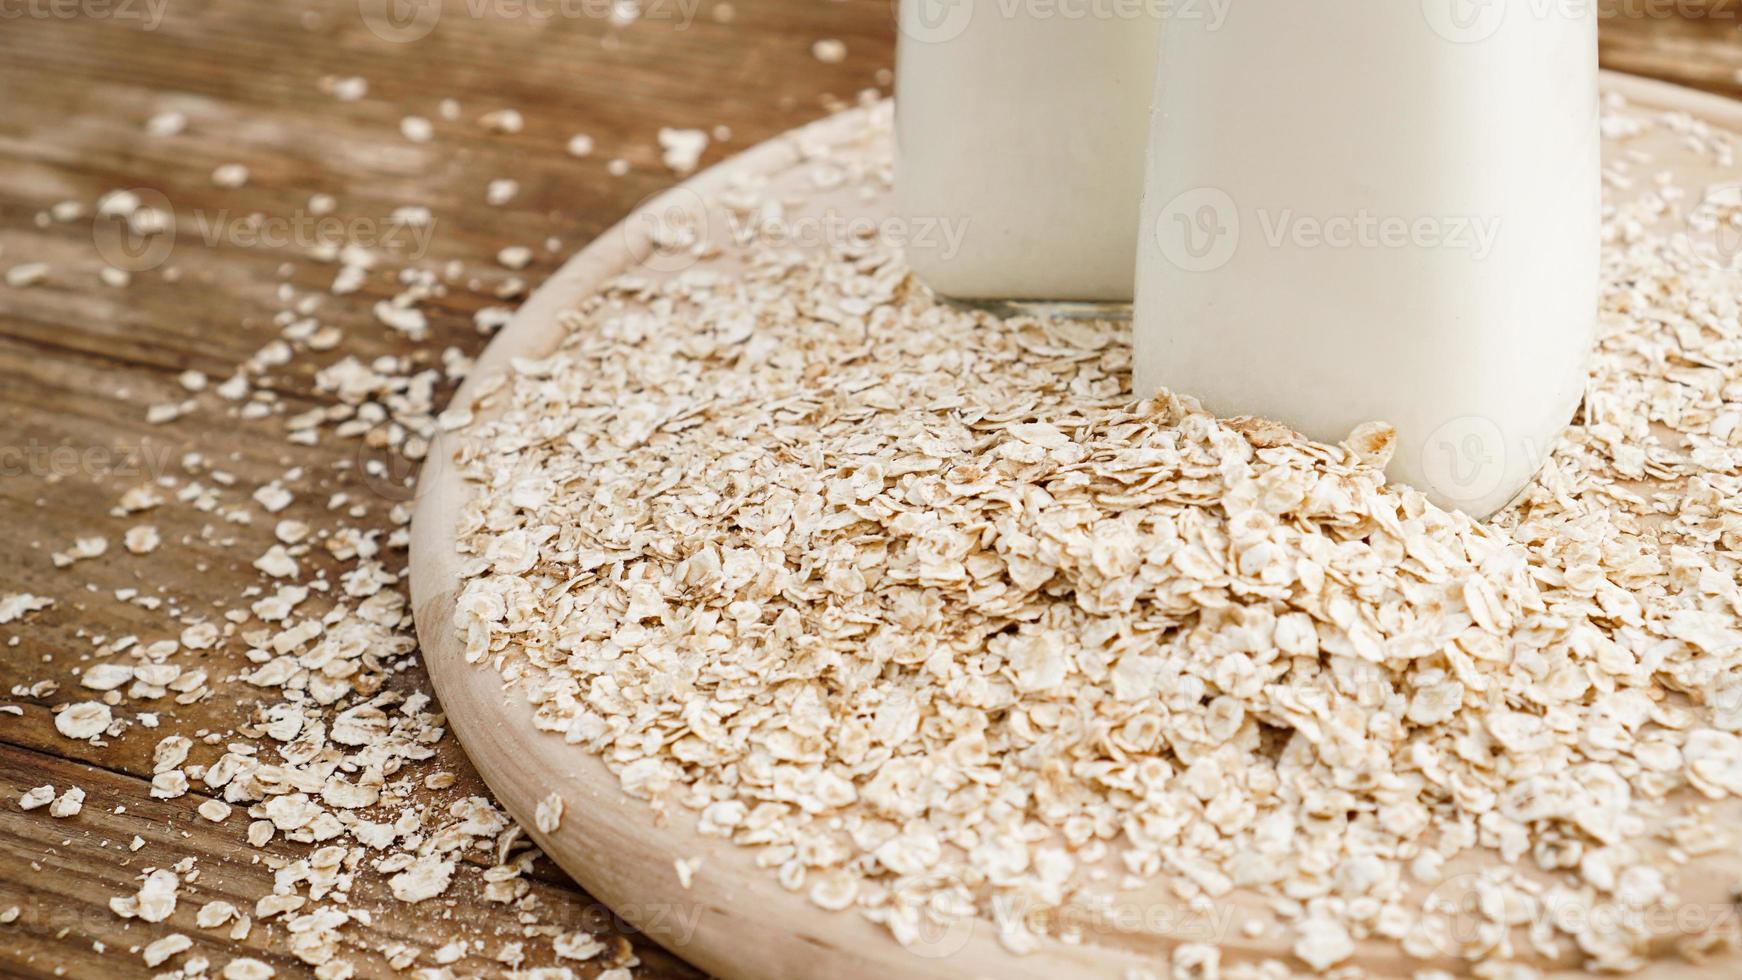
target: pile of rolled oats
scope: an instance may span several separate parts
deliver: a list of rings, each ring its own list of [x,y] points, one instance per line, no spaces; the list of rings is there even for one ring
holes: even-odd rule
[[[1486,526],[1382,478],[1393,434],[1377,423],[1326,446],[1259,419],[1214,419],[1185,397],[1133,400],[1125,325],[997,317],[940,304],[911,280],[897,252],[870,238],[839,239],[811,256],[759,240],[744,246],[745,270],[619,280],[568,316],[565,340],[448,416],[473,493],[460,523],[466,581],[455,618],[469,658],[529,698],[539,727],[603,758],[630,796],[699,811],[700,830],[753,849],[784,885],[829,910],[855,909],[912,943],[938,923],[980,915],[1019,953],[1043,931],[1078,939],[1124,890],[1158,882],[1186,908],[1252,895],[1260,911],[1220,942],[1271,936],[1296,962],[1227,962],[1211,944],[1179,947],[1178,976],[1270,976],[1302,967],[1334,972],[1366,939],[1393,944],[1431,971],[1472,960],[1486,976],[1524,977],[1543,962],[1625,971],[1662,952],[1697,957],[1735,944],[1734,917],[1672,928],[1682,870],[1739,846],[1717,803],[1742,793],[1742,276],[1699,230],[1742,227],[1735,210],[1700,213],[1698,192],[1656,180],[1639,139],[1668,136],[1727,166],[1732,140],[1684,116],[1635,112],[1611,98],[1604,320],[1586,403],[1528,496]],[[1448,900],[1449,869],[1477,850],[1495,856],[1459,879],[1474,903]],[[821,159],[818,173],[881,172]]]

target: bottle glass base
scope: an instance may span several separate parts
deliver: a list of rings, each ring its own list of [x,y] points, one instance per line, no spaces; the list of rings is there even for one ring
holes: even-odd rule
[[[1017,300],[962,300],[939,296],[941,301],[958,308],[983,311],[1000,318],[1028,317],[1057,319],[1127,321],[1132,317],[1132,304],[1128,302]]]

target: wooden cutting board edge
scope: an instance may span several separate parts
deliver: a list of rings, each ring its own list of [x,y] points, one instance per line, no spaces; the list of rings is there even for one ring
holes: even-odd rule
[[[1123,977],[1128,969],[1166,974],[1166,955],[1177,942],[1209,942],[1222,947],[1225,961],[1290,960],[1289,940],[1273,931],[1257,939],[1185,911],[1181,902],[1146,906],[1148,927],[1134,931],[1092,930],[1077,945],[1043,938],[1034,952],[1018,956],[1003,948],[993,922],[978,919],[925,937],[916,949],[904,948],[857,912],[830,913],[778,885],[772,870],[756,866],[754,851],[694,833],[695,815],[674,804],[663,822],[648,803],[621,794],[617,779],[597,756],[533,727],[531,708],[520,693],[505,694],[495,670],[466,663],[452,617],[460,582],[455,520],[470,491],[452,461],[449,440],[437,437],[421,474],[411,538],[411,591],[423,656],[452,729],[500,802],[554,861],[623,919],[679,956],[725,980],[791,980],[905,977],[921,980],[973,977],[1044,980],[1067,976]],[[482,355],[452,404],[466,404],[515,357],[544,357],[564,335],[559,316],[648,253],[651,215],[722,192],[744,175],[776,174],[802,162],[801,144],[846,141],[865,131],[868,109],[861,107],[824,119],[757,146],[653,198],[568,261],[530,298]],[[1721,127],[1742,132],[1742,103],[1657,81],[1605,71],[1602,86],[1640,106],[1683,111]],[[1404,977],[1425,968],[1458,969],[1458,961],[1431,963],[1406,958],[1390,941],[1368,941],[1350,962],[1380,977]],[[1742,975],[1742,965],[1729,960],[1698,965],[1666,962],[1643,975],[1718,980]],[[537,831],[533,818],[537,804],[554,791],[566,800],[562,824],[550,834]],[[674,861],[701,859],[690,888],[680,885]]]

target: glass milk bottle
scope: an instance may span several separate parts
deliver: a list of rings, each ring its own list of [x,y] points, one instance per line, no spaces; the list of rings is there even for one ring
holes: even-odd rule
[[[941,295],[960,300],[1057,300],[1129,303],[1132,297],[1145,140],[1158,40],[1156,5],[1107,3],[1102,0],[900,0],[897,65],[896,192],[900,214],[910,225],[906,253],[916,275]]]
[[[1166,17],[1149,147],[1134,328],[1137,394],[1163,387],[1197,396],[1216,414],[1271,417],[1320,440],[1337,440],[1364,421],[1390,421],[1399,433],[1390,475],[1478,518],[1500,509],[1528,485],[1581,400],[1598,301],[1600,193],[1595,5],[1349,0],[1235,3],[1217,29],[1190,17]]]

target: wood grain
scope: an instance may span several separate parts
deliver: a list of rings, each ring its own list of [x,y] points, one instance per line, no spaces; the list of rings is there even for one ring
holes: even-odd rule
[[[161,634],[161,617],[110,597],[127,586],[199,606],[232,600],[271,528],[234,526],[176,509],[155,516],[167,545],[148,558],[118,554],[58,572],[47,557],[79,534],[118,536],[131,522],[108,515],[119,492],[196,450],[247,487],[299,465],[310,475],[291,516],[313,516],[326,492],[349,490],[380,524],[395,501],[357,479],[355,444],[287,445],[277,420],[241,423],[207,411],[162,427],[145,423],[146,406],[180,395],[174,376],[189,367],[220,377],[275,338],[276,289],[323,290],[335,271],[302,248],[180,236],[170,262],[118,290],[99,284],[91,221],[37,222],[53,203],[134,187],[162,192],[180,214],[306,216],[310,194],[333,194],[342,219],[380,222],[405,203],[431,207],[437,230],[423,267],[457,260],[488,283],[507,277],[490,259],[507,244],[533,245],[537,258],[523,276],[536,285],[566,256],[676,179],[659,164],[658,126],[730,127],[731,138],[708,149],[707,164],[817,117],[877,83],[892,60],[892,23],[887,0],[734,0],[729,24],[718,20],[722,0],[683,0],[624,27],[597,16],[538,17],[514,0],[446,0],[434,30],[412,42],[383,39],[364,16],[375,0],[134,0],[128,8],[81,0],[70,16],[21,14],[23,3],[4,4],[0,21],[0,267],[47,261],[49,280],[28,290],[0,286],[0,563],[0,590],[54,595],[56,608],[0,630],[0,678],[10,687],[56,679],[57,693],[0,695],[26,708],[23,718],[0,716],[0,907],[20,903],[30,918],[0,930],[0,976],[147,975],[136,955],[97,955],[93,942],[121,951],[150,937],[105,910],[139,870],[115,844],[139,835],[153,842],[142,854],[198,856],[215,893],[254,894],[267,875],[231,827],[192,820],[198,797],[152,802],[145,791],[152,739],[136,733],[100,750],[56,735],[48,708],[80,697],[71,674],[96,635]],[[1736,3],[1645,5],[1604,21],[1605,64],[1742,96]],[[482,349],[470,315],[496,299],[460,288],[430,303],[431,339],[415,346],[373,322],[368,307],[396,290],[382,273],[355,296],[322,304],[320,319],[345,329],[344,352],[436,363],[443,348]],[[555,868],[541,866],[537,888],[562,922],[631,935]],[[82,784],[92,795],[77,825],[19,812],[10,804],[23,787]],[[293,412],[322,403],[313,372],[332,358],[308,358],[272,370],[262,382]],[[380,902],[374,925],[380,934],[428,944],[449,926],[429,911]],[[249,707],[229,697],[176,708],[176,730],[232,730]],[[506,909],[463,900],[464,917],[483,935],[515,924]],[[694,976],[677,958],[637,939],[648,977]],[[169,108],[188,114],[188,131],[169,139],[144,136],[144,120]],[[486,133],[479,115],[510,105],[526,115],[524,133]],[[322,91],[323,76],[365,76],[368,96],[346,103]],[[396,128],[407,113],[434,119],[436,140],[413,145]],[[253,173],[240,191],[214,187],[211,170],[236,161]],[[823,36],[844,40],[849,55],[841,64],[819,64],[809,46]],[[504,208],[484,204],[488,180],[514,177],[521,193]],[[482,786],[450,739],[432,764]],[[563,152],[572,134],[591,134],[598,150],[580,161]],[[460,121],[440,119],[441,99],[459,102]],[[275,959],[282,977],[306,975],[302,965]],[[364,880],[358,894],[384,894],[380,880]],[[613,157],[629,162],[625,177],[606,172]],[[214,675],[237,661],[213,655]]]

